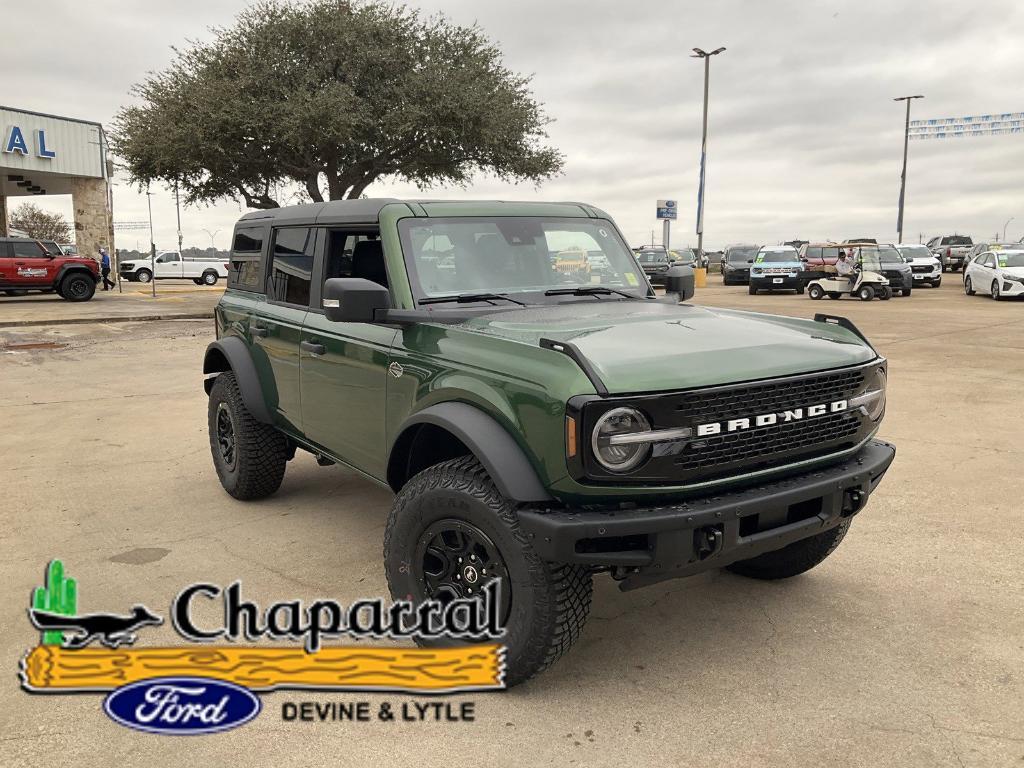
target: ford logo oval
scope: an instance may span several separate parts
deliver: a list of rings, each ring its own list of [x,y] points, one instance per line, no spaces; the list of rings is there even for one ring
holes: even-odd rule
[[[190,735],[220,732],[239,726],[255,718],[261,710],[261,700],[246,688],[213,678],[184,676],[149,679],[129,684],[116,689],[104,701],[104,711],[115,721],[127,727],[146,732],[174,735]]]

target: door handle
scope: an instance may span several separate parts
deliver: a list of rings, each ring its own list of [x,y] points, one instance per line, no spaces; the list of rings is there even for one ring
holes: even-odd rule
[[[250,330],[252,335],[255,337],[266,337],[269,335],[269,331],[267,328],[259,326],[252,326]]]
[[[326,351],[325,345],[319,343],[307,341],[302,341],[300,344],[300,349],[315,355],[323,355]]]

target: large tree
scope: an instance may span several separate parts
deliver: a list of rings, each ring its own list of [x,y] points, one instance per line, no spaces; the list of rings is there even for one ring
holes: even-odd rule
[[[59,243],[64,243],[72,240],[72,230],[68,222],[62,214],[46,212],[33,203],[27,201],[11,211],[8,220],[9,227],[15,229],[23,231],[30,237],[39,240],[55,241]]]
[[[278,207],[280,186],[296,184],[314,201],[359,197],[368,185],[384,176],[403,179],[425,188],[439,183],[465,184],[475,171],[487,171],[501,178],[539,182],[559,172],[563,156],[545,143],[548,119],[530,93],[529,79],[505,68],[500,52],[478,27],[457,26],[441,17],[426,18],[404,7],[376,1],[316,0],[302,4],[265,0],[240,13],[233,28],[215,29],[212,41],[178,49],[169,69],[151,74],[132,90],[142,103],[121,109],[113,124],[113,145],[134,183],[179,183],[188,203],[242,197],[251,208]]]

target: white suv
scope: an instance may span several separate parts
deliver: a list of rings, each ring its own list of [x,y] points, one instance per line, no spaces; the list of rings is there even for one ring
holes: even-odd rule
[[[910,264],[911,268],[914,286],[929,285],[936,288],[940,286],[942,278],[942,264],[925,245],[912,243],[904,244],[896,244],[896,248],[900,254]]]

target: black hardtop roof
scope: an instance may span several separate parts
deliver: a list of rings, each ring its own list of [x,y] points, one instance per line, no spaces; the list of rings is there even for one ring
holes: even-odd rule
[[[252,211],[240,217],[238,224],[255,224],[266,223],[294,225],[309,224],[377,224],[381,210],[386,206],[394,204],[403,204],[408,206],[412,215],[430,215],[432,211],[442,216],[451,214],[451,210],[466,207],[470,212],[464,215],[534,215],[596,217],[608,216],[603,211],[585,203],[571,202],[474,200],[406,200],[395,198],[365,198],[353,200],[336,200]]]

